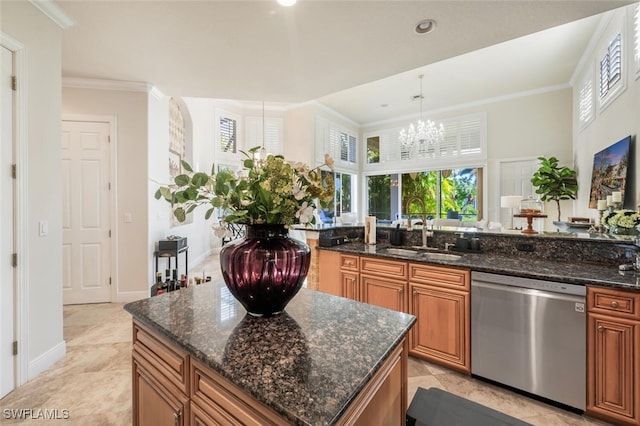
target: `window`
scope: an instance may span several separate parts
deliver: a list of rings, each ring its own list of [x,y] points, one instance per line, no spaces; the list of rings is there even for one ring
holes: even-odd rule
[[[316,155],[316,164],[320,165],[324,163],[324,155],[329,154],[335,161],[336,168],[356,172],[357,170],[357,131],[345,128],[334,123],[322,117],[316,117],[316,137],[315,141]]]
[[[221,152],[226,153],[237,153],[237,124],[236,120],[226,117],[221,117],[219,121],[219,137],[220,145],[219,145]]]
[[[380,162],[380,136],[375,136],[373,137],[368,137],[366,140],[367,146],[366,144],[367,154],[367,164],[376,163]]]
[[[478,113],[464,116],[449,118],[441,121],[445,133],[444,140],[438,144],[417,143],[412,149],[408,149],[399,142],[399,128],[392,128],[365,135],[366,147],[363,157],[365,171],[382,171],[386,169],[402,169],[428,166],[429,169],[439,167],[444,163],[450,165],[471,160],[486,160],[486,114]]]
[[[622,56],[621,35],[619,32],[609,45],[604,56],[600,61],[600,97],[605,98],[620,80],[622,75]]]
[[[321,172],[324,181],[330,174],[333,179],[335,186],[335,196],[333,201],[323,209],[320,209],[320,217],[322,221],[328,223],[332,222],[334,217],[340,217],[344,213],[356,213],[356,204],[357,196],[356,192],[357,184],[357,179],[356,175],[347,173],[335,172],[322,170]]]
[[[409,216],[413,219],[422,217],[422,206],[417,202],[412,202],[407,206],[407,201],[419,194],[425,205],[427,218],[446,218],[449,211],[454,212],[464,221],[476,221],[482,219],[481,189],[482,168],[471,167],[467,168],[436,170],[398,174],[387,174],[367,176],[367,182],[368,214],[374,216],[379,220],[388,221]]]

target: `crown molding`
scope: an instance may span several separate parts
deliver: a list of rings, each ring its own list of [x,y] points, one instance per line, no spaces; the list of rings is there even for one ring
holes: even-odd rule
[[[62,87],[73,88],[107,90],[122,91],[141,92],[148,93],[156,90],[159,92],[154,86],[148,83],[116,80],[109,80],[86,78],[82,78],[62,77]]]
[[[28,0],[30,3],[44,14],[61,28],[64,30],[74,25],[75,23],[71,17],[59,6],[55,2],[51,0]]]
[[[306,102],[293,105],[290,109],[293,109],[294,107],[313,106],[325,111],[343,120],[353,126],[357,128],[361,128],[362,126],[361,124],[355,121],[351,118],[335,110],[316,100],[312,100]]]
[[[158,100],[162,100],[165,96],[163,92],[156,86],[154,84],[149,91],[149,94],[153,97]]]
[[[538,95],[561,90],[570,89],[571,85],[567,83],[550,86],[494,97],[446,107],[423,112],[423,116],[436,116],[440,114],[489,104],[508,101],[526,97]],[[366,123],[361,126],[362,130],[368,127],[384,125],[395,123],[399,121],[411,121],[419,118],[419,114],[413,114]]]

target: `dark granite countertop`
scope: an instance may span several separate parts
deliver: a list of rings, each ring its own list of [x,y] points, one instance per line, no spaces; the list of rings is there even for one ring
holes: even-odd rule
[[[640,274],[633,271],[625,272],[620,271],[614,266],[584,262],[551,261],[530,256],[526,253],[515,256],[510,256],[492,253],[469,253],[451,252],[461,255],[460,260],[425,260],[412,256],[381,253],[379,251],[392,246],[386,244],[369,246],[362,243],[355,242],[333,247],[319,247],[319,249],[374,256],[453,267],[458,267],[478,271],[518,276],[523,277],[584,285],[596,285],[636,291],[640,291]]]
[[[124,308],[137,320],[155,330],[277,412],[294,425],[333,425],[407,333],[415,321],[414,316],[303,288],[291,301],[283,314],[269,318],[252,318],[228,291],[222,280],[126,304]]]

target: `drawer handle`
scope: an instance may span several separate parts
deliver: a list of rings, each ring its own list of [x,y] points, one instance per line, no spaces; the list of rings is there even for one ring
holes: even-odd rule
[[[601,325],[597,327],[598,332],[599,331],[603,331],[604,329],[605,328]]]
[[[179,421],[181,416],[181,412],[176,413],[175,411],[173,414],[174,423],[177,424],[178,424]]]
[[[611,305],[613,308],[617,308],[619,305],[617,301],[613,301],[612,300]]]

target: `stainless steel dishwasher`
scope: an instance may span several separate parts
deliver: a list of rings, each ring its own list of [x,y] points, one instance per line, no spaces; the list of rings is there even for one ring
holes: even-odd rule
[[[479,272],[472,272],[471,297],[471,370],[472,374],[582,410],[586,404],[586,323],[585,302],[586,288],[583,286]]]

